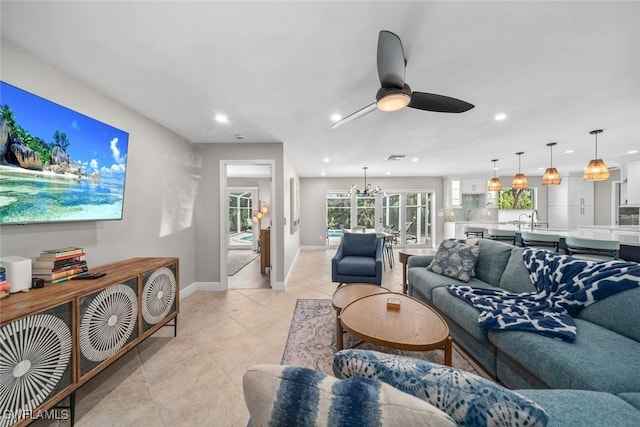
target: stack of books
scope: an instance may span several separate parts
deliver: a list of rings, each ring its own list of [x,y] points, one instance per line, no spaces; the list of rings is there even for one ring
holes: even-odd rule
[[[10,292],[10,284],[6,279],[6,271],[4,267],[0,262],[0,299],[6,297],[8,297]]]
[[[87,273],[88,269],[86,261],[86,255],[83,248],[73,247],[66,247],[64,248],[52,249],[43,251],[34,261],[32,265],[32,277],[42,279],[48,283],[59,283]]]

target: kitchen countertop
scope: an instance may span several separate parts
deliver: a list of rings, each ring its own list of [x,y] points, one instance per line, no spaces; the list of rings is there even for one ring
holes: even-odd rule
[[[624,225],[612,224],[610,225],[582,225],[578,228],[592,229],[605,230],[625,231],[629,231],[634,232],[632,231],[640,232],[640,225]]]

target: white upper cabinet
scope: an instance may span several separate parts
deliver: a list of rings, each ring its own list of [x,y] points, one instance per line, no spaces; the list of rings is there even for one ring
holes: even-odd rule
[[[594,203],[594,183],[590,181],[585,181],[582,177],[576,176],[568,176],[569,186],[569,206],[592,206]]]
[[[483,179],[462,179],[461,192],[463,194],[483,194],[487,192],[488,185],[487,180]]]
[[[627,168],[626,204],[633,205],[640,205],[640,161],[636,161],[627,163]],[[621,200],[621,204],[624,204],[624,200]]]
[[[594,183],[583,179],[582,176],[564,176],[560,185],[552,185],[548,186],[547,200],[548,206],[548,216],[549,228],[572,229],[584,225],[593,225],[594,221]]]

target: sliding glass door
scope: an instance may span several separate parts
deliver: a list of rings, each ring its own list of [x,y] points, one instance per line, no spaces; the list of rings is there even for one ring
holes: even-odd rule
[[[432,231],[432,193],[428,192],[408,192],[406,195],[406,233],[405,240],[407,245],[409,244],[432,245]]]
[[[352,196],[347,192],[330,192],[326,194],[326,222],[327,226],[326,233],[327,233],[326,244],[332,246],[338,245],[343,234],[343,229],[351,229],[351,208]]]
[[[252,218],[255,202],[257,199],[257,188],[255,189],[231,189],[227,192],[228,202],[228,248],[233,249],[252,249],[254,238]]]
[[[360,227],[370,230],[383,231],[394,234],[394,245],[403,247],[410,246],[433,246],[435,216],[433,191],[424,190],[413,191],[407,190],[402,190],[387,194],[374,196],[352,195],[346,192],[326,192],[326,203],[327,245],[334,246],[339,244],[344,229]]]

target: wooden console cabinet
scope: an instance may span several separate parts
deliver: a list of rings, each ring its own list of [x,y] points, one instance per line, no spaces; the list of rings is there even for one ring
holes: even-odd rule
[[[113,362],[173,319],[176,328],[179,309],[179,258],[134,258],[91,269],[91,272],[106,272],[106,276],[93,280],[75,280],[50,285],[24,293],[16,293],[0,301],[0,378],[3,386],[0,390],[0,427],[28,425],[32,420],[29,416],[51,408],[67,396],[71,396],[71,417],[73,417],[74,395],[78,388]]]
[[[266,268],[271,266],[270,259],[270,229],[260,229],[260,244],[261,258],[260,262],[261,274],[265,274]]]

